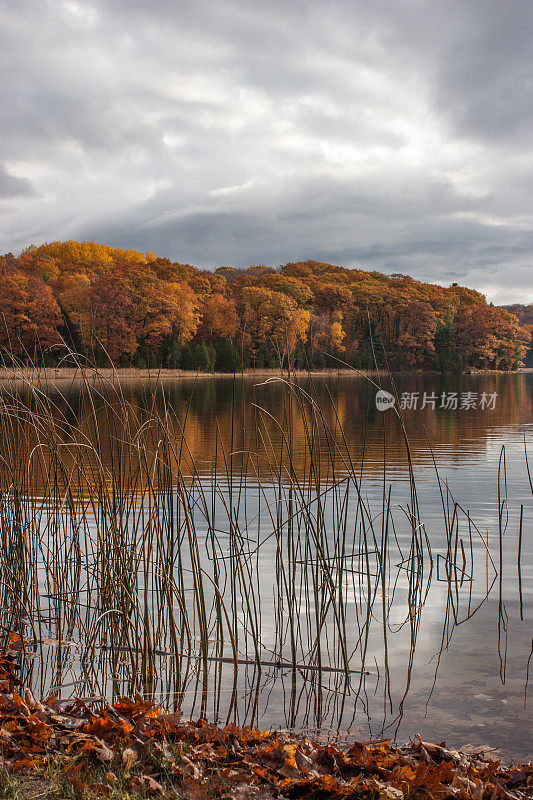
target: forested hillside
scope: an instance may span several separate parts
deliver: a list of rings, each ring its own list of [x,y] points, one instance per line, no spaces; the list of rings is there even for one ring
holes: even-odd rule
[[[473,368],[517,369],[531,341],[531,323],[520,326],[516,315],[488,304],[479,292],[455,285],[446,288],[414,280],[406,275],[387,275],[312,261],[289,263],[277,268],[255,265],[243,270],[225,266],[212,272],[132,250],[115,249],[100,243],[67,241],[29,247],[17,258],[10,254],[0,258],[0,345],[4,362],[36,360],[49,365],[59,363],[70,348],[101,364],[129,365],[225,371],[250,367],[273,367],[288,359],[295,368],[312,369],[347,364],[360,368],[422,369],[461,370]]]

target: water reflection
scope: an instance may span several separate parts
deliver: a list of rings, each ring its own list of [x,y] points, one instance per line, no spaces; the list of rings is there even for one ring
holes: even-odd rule
[[[91,396],[74,385],[67,393],[51,392],[48,407],[60,447],[47,424],[30,435],[21,420],[3,427],[3,456],[11,471],[2,477],[1,511],[4,542],[1,562],[5,627],[35,633],[39,658],[25,658],[26,678],[48,692],[58,685],[74,694],[112,694],[139,689],[189,713],[253,724],[304,728],[348,736],[413,735],[501,747],[508,754],[528,757],[524,690],[531,640],[527,625],[531,606],[531,493],[524,452],[533,423],[533,384],[531,375],[442,377],[419,375],[396,378],[397,392],[497,392],[495,410],[406,410],[403,415],[409,450],[397,415],[375,409],[374,387],[361,377],[300,380],[305,397],[280,382],[258,385],[253,379],[174,382],[154,391],[146,384],[123,385],[120,391],[102,386]],[[17,569],[24,573],[28,588],[14,582]],[[36,420],[47,416],[34,397]],[[18,406],[15,396],[7,396],[4,409]],[[4,588],[16,585],[20,594],[16,598]]]
[[[146,423],[152,412],[156,386],[155,405],[159,409],[166,405],[175,411],[177,426],[186,428],[187,445],[199,473],[209,473],[216,456],[217,466],[223,466],[225,454],[233,454],[235,470],[239,468],[238,453],[246,447],[259,454],[266,439],[275,447],[281,442],[278,422],[284,418],[287,392],[283,381],[247,376],[235,380],[223,377],[157,382],[123,380],[121,397],[101,387],[105,397],[94,400],[104,442],[113,435],[108,404],[120,405],[124,399],[129,403],[137,424]],[[499,441],[507,432],[512,436],[531,425],[533,418],[533,374],[448,376],[427,374],[395,375],[395,386],[399,397],[404,392],[419,394],[421,404],[423,395],[470,392],[497,396],[494,409],[445,410],[438,406],[404,410],[403,415],[414,463],[432,464],[431,448],[437,457],[444,456],[448,465],[462,466],[485,459],[494,437]],[[338,437],[341,427],[355,461],[364,457],[365,470],[370,473],[383,470],[383,443],[385,438],[387,463],[398,476],[405,472],[405,445],[397,415],[377,411],[374,400],[376,389],[366,377],[326,377],[298,378],[297,382],[319,405],[328,428]],[[68,403],[58,393],[53,395],[59,414],[65,413],[81,422],[85,416],[89,438],[95,435],[91,428],[92,416],[87,414],[86,395],[81,386],[75,385],[63,391]],[[304,436],[305,421],[294,405],[290,435],[296,444],[295,467],[300,467],[306,448],[297,449]],[[377,380],[385,390],[394,391],[390,378],[384,377]],[[264,439],[254,438],[259,418],[265,430]]]

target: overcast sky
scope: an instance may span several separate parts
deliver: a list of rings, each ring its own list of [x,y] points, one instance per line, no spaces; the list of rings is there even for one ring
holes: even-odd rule
[[[0,1],[0,59],[2,67],[0,146],[0,251],[18,252],[30,243],[72,238],[136,248],[199,266],[277,264],[310,258],[345,265],[407,274],[446,285],[454,281],[482,290],[494,303],[533,302],[533,1],[525,0],[223,0],[4,0]]]

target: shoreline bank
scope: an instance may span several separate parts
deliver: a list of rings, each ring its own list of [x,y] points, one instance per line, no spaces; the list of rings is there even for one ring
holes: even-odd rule
[[[86,381],[93,383],[100,381],[109,382],[143,381],[151,383],[180,380],[230,379],[237,378],[251,379],[288,378],[288,372],[279,368],[251,369],[233,373],[191,371],[175,369],[142,369],[130,367],[120,368],[97,368],[89,367],[81,369],[68,367],[20,368],[0,367],[0,384],[20,382],[43,385],[66,382],[80,383]],[[341,369],[326,369],[313,371],[301,370],[291,370],[290,375],[295,378],[352,377],[358,376],[370,378],[405,375],[513,375],[533,373],[533,368],[522,368],[514,372],[495,370],[476,370],[466,373],[443,373],[433,370],[392,371],[382,370],[364,370],[345,368]]]

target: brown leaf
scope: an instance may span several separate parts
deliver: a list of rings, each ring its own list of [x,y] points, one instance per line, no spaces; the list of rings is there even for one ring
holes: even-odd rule
[[[130,779],[128,787],[134,791],[147,791],[150,793],[165,796],[166,793],[162,785],[150,776],[146,775],[139,776],[136,776]]]
[[[130,772],[133,765],[138,762],[139,758],[138,753],[132,748],[125,748],[122,754],[122,760],[125,767],[125,772],[128,773]]]
[[[99,741],[99,745],[94,748],[95,754],[99,760],[108,763],[112,761],[114,757],[114,752],[108,747],[100,740],[96,740]]]

